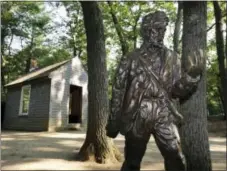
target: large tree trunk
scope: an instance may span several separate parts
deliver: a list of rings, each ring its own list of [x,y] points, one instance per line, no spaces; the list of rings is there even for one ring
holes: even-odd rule
[[[106,62],[106,57],[105,44],[103,23],[102,16],[101,12],[98,6],[97,2],[87,2],[83,1],[85,2],[81,2],[83,13],[87,39],[88,71],[88,122],[86,138],[84,143],[80,150],[78,155],[78,159],[87,160],[95,158],[96,162],[100,163],[104,163],[110,160],[119,160],[120,154],[116,147],[114,145],[112,141],[106,136],[106,132],[105,127],[106,127],[109,109],[108,105],[108,93],[107,95],[108,87],[107,75]]]
[[[211,163],[208,138],[207,123],[206,88],[206,79],[205,64],[202,78],[199,83],[197,91],[185,102],[181,106],[181,111],[184,117],[184,123],[180,130],[181,134],[183,151],[185,155],[187,163],[187,171],[212,171]],[[183,46],[182,57],[183,67],[188,63],[187,60],[190,60],[190,56],[194,55],[194,52],[200,49],[203,51],[204,56],[206,56],[206,31],[207,9],[207,2],[183,2],[183,40],[182,44]]]
[[[218,2],[217,1],[213,1],[214,10],[216,25],[215,24],[216,32],[216,45],[218,60],[219,69],[221,84],[221,93],[223,101],[223,106],[225,118],[226,118],[227,112],[227,79],[225,61],[225,57],[224,42],[224,38],[222,32],[222,22],[221,20],[222,16],[221,9]]]
[[[180,52],[179,47],[179,45],[180,31],[183,15],[182,8],[183,10],[182,6],[182,2],[179,1],[178,4],[177,18],[175,24],[174,35],[173,40],[174,48],[173,46],[174,50],[174,51],[179,53]]]
[[[226,62],[225,67],[226,65],[225,72],[227,78],[227,0],[226,2],[226,39],[225,44],[226,42],[225,46],[226,44],[225,51],[225,60]],[[227,116],[225,113],[225,119],[227,122]]]
[[[226,45],[225,49],[225,53],[226,57],[225,55],[226,59],[225,57],[226,61],[226,76],[227,74],[227,0],[226,2],[226,39],[225,44],[226,42],[225,46]]]

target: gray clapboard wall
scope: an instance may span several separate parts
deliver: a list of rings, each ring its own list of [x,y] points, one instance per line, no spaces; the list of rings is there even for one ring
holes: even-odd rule
[[[28,115],[23,116],[19,115],[20,109],[20,101],[22,84],[11,87],[8,88],[8,89],[5,112],[5,117],[3,125],[3,128],[8,129],[18,130],[37,131],[44,131],[48,130],[49,111],[50,89],[50,83],[51,83],[50,79],[45,79],[43,78],[41,79],[29,82],[23,83],[23,85],[31,85],[31,90],[29,108]]]

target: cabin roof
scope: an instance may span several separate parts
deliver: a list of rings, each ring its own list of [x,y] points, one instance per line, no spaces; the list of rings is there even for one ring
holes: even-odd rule
[[[5,87],[11,86],[14,85],[27,81],[33,80],[39,78],[44,77],[49,75],[49,73],[70,61],[72,60],[70,59],[71,60],[67,60],[51,65],[48,66],[34,71],[22,76],[15,80],[5,85]]]

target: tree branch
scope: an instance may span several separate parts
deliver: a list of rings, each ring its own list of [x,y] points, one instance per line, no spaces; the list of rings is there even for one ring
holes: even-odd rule
[[[227,27],[226,30],[226,39],[225,44],[226,42],[225,53],[225,61],[226,59],[225,71],[226,77],[227,75]],[[227,13],[225,14],[226,16],[226,28],[227,26]],[[227,1],[226,3],[226,12],[227,10]]]
[[[137,41],[137,37],[136,30],[138,22],[142,12],[141,11],[141,7],[139,4],[139,11],[138,9],[139,12],[137,16],[136,15],[135,20],[133,28],[133,35],[134,45],[134,49],[136,49]],[[133,13],[133,12],[131,8],[130,9],[132,15]]]
[[[8,46],[8,54],[10,57],[11,53],[11,47],[14,35],[12,34],[9,45]]]
[[[216,22],[212,24],[207,30],[208,33],[216,24]],[[225,14],[221,16],[221,18],[225,17],[226,14],[227,16],[227,13],[225,13]]]
[[[108,1],[107,2],[110,8],[110,13],[112,17],[114,25],[116,30],[121,44],[122,54],[124,56],[128,53],[129,49],[128,43],[125,40],[123,36],[123,31],[115,14],[112,7],[112,2]]]
[[[180,34],[180,30],[183,17],[183,6],[182,2],[179,1],[178,4],[177,18],[175,23],[174,36],[173,38],[174,50],[175,51],[179,53],[179,45],[181,41],[179,40]]]

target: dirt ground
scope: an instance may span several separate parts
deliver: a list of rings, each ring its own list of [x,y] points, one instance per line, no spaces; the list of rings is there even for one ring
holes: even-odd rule
[[[4,131],[1,135],[1,162],[2,170],[109,170],[120,169],[122,163],[108,164],[98,164],[91,162],[79,162],[74,160],[76,154],[84,141],[85,135],[84,133],[76,131],[69,131],[52,133],[44,132],[35,133],[23,132],[16,132]],[[212,159],[213,170],[226,170],[226,137],[220,137],[212,135],[209,137],[210,143],[210,148]],[[142,170],[164,170],[163,159],[158,150],[154,142],[154,138],[151,138],[147,148],[146,154],[143,159]],[[114,140],[117,145],[123,154],[124,142],[124,137],[119,136]]]

